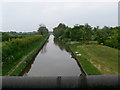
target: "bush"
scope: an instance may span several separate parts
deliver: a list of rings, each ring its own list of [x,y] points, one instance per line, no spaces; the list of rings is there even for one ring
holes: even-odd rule
[[[31,35],[33,36],[28,36],[24,38],[22,38],[12,39],[11,41],[3,42],[2,49],[2,57],[3,67],[10,64],[11,63],[17,61],[21,58],[22,54],[23,53],[19,53],[20,51],[24,51],[30,47],[32,43],[36,42],[37,41],[41,38],[41,35]]]
[[[118,41],[116,40],[106,40],[104,44],[111,47],[116,48],[118,48]]]

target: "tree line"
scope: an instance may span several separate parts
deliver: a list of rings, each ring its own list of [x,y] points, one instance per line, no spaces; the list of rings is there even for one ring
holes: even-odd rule
[[[27,36],[28,35],[45,35],[49,33],[49,32],[46,26],[42,24],[40,24],[38,30],[37,31],[29,32],[17,32],[13,31],[7,32],[0,32],[2,33],[2,37],[0,37],[1,38],[3,39],[0,39],[0,41],[9,41],[13,39],[19,38],[23,38]]]
[[[110,27],[104,26],[103,28],[99,28],[99,26],[95,27],[93,27],[88,24],[80,25],[78,24],[74,25],[74,27],[73,28],[69,27],[62,23],[60,23],[57,27],[53,28],[53,33],[55,37],[60,39],[63,40],[79,41],[84,43],[90,41],[96,41],[100,44],[106,45],[111,47],[118,48],[119,48],[120,44],[117,42],[120,40],[120,36],[118,34],[120,31],[119,32],[120,27],[116,26],[117,27]]]

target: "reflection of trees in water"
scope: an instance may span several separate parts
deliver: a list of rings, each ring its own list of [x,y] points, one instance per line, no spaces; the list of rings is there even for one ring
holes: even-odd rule
[[[67,47],[69,46],[67,46],[62,42],[58,39],[56,38],[54,38],[54,44],[60,48],[61,50],[65,50],[69,53],[71,54],[71,52],[69,48]]]
[[[59,42],[61,41],[56,38],[54,38],[54,44],[60,48],[62,50],[66,49],[65,48],[62,42]]]
[[[47,52],[46,45],[47,47],[48,40],[43,47],[40,52],[42,53],[40,54],[43,54]]]
[[[64,50],[68,52],[71,56],[72,59],[73,57],[74,61],[75,59],[77,63],[80,68],[81,68],[81,67],[77,59],[76,60],[76,56],[75,56],[67,45],[59,40],[59,39],[54,38],[54,44],[60,48],[62,50]],[[81,81],[84,83],[86,83],[84,76]],[[83,85],[82,83],[82,87],[86,87]],[[83,82],[84,79],[85,82]],[[80,70],[81,72],[81,69]]]
[[[80,65],[75,56],[67,45],[62,42],[58,39],[54,38],[54,44],[58,46],[61,50],[65,50],[71,55],[71,59],[72,57],[75,61],[76,60],[77,63],[80,68]]]
[[[56,38],[54,38],[54,44],[58,46],[61,50],[66,50],[70,55],[71,53],[71,58],[74,58],[75,60],[75,57],[68,46],[66,45],[58,39]]]

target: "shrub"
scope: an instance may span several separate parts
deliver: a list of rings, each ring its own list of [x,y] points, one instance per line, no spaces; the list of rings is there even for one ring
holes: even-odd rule
[[[33,36],[29,36],[22,38],[13,39],[10,41],[3,42],[2,49],[2,57],[3,67],[10,64],[11,63],[17,61],[22,57],[22,53],[20,53],[18,52],[24,51],[30,47],[32,43],[37,42],[41,37],[41,35],[31,35]]]

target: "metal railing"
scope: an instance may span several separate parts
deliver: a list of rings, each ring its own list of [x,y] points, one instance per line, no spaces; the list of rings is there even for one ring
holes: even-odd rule
[[[115,90],[119,88],[118,77],[118,75],[87,75],[89,76],[84,76],[74,77],[70,76],[68,77],[64,76],[52,77],[31,77],[23,76],[25,77],[21,76],[3,76],[2,79],[2,86],[3,90],[5,88],[80,88],[87,89],[102,88],[100,89],[105,88]]]

